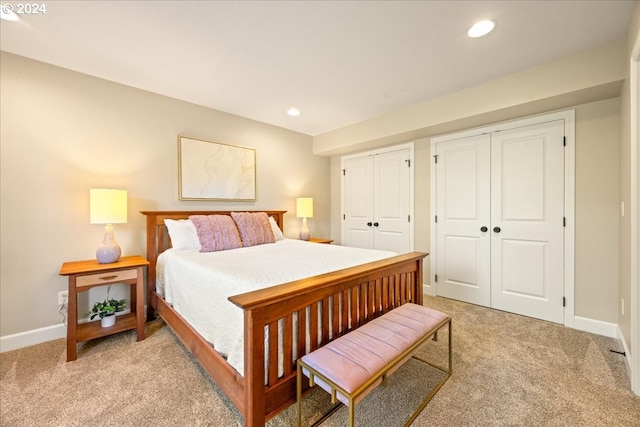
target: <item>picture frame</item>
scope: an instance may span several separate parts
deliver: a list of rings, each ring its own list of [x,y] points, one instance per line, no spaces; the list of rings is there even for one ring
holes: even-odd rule
[[[183,136],[178,136],[179,154],[179,200],[215,200],[256,201],[256,149],[204,140]]]

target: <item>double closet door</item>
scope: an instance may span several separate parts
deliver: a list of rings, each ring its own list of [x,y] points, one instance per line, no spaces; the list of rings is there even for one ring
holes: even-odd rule
[[[413,186],[413,144],[402,144],[404,145],[383,150],[342,157],[342,244],[348,246],[392,251],[398,253],[406,253],[413,250],[412,204]]]
[[[436,191],[435,224],[436,231],[435,272],[437,294],[446,297],[559,323],[563,323],[564,267],[564,120],[557,120],[537,124],[443,141],[435,144]]]

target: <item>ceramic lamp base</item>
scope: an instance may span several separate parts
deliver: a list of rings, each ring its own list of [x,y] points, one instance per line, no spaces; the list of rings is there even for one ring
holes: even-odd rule
[[[310,231],[307,224],[307,219],[303,217],[302,227],[299,234],[300,239],[305,241],[309,240],[310,236]]]
[[[121,255],[121,249],[114,239],[113,231],[113,227],[110,223],[105,226],[105,232],[103,240],[100,244],[96,252],[96,257],[100,264],[106,264],[113,263],[118,261]]]

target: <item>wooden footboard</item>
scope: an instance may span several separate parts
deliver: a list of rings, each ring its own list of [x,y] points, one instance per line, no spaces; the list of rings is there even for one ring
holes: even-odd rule
[[[422,304],[422,263],[425,253],[411,253],[261,290],[231,297],[230,301],[244,310],[245,362],[245,426],[262,426],[266,420],[296,401],[295,360],[305,354],[396,307],[408,302]],[[264,343],[265,331],[269,336],[268,372],[265,374],[264,361],[266,356]],[[284,360],[274,363],[278,358],[278,335],[283,336],[282,343]],[[284,367],[284,376],[277,376],[280,362]],[[265,387],[265,375],[269,378]],[[296,325],[308,325],[300,328]],[[279,330],[280,334],[271,332]]]
[[[150,262],[148,287],[150,304],[148,319],[157,311],[242,414],[245,426],[263,426],[265,421],[296,401],[296,380],[295,363],[296,359],[384,313],[407,302],[422,304],[422,262],[427,254],[415,252],[231,297],[230,301],[242,309],[244,313],[244,377],[228,364],[155,290],[155,269],[157,255],[170,246],[164,227],[164,218],[181,219],[193,214],[228,214],[228,212],[141,212],[147,216],[147,255]],[[282,228],[283,211],[267,211]]]

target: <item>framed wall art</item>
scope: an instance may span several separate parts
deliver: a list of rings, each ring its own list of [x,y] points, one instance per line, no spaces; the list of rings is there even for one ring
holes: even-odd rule
[[[255,149],[179,136],[179,200],[219,200],[256,201],[256,153]]]

